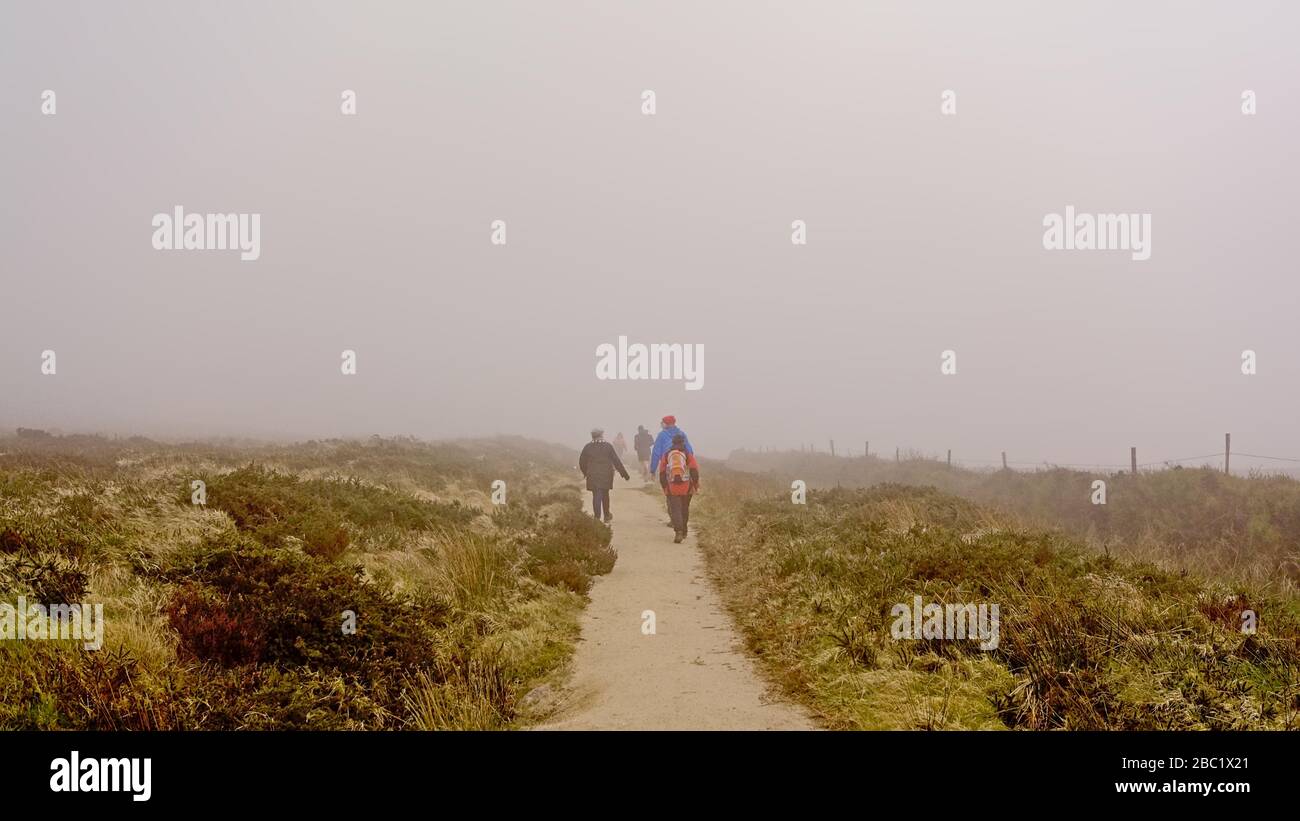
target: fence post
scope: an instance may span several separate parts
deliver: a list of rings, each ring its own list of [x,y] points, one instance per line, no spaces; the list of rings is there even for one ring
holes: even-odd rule
[[[951,449],[947,449],[947,466],[950,470],[951,466]]]
[[[835,450],[834,443],[833,439],[829,440],[830,454],[833,458],[835,455]]]
[[[896,463],[900,463],[900,449],[897,445],[896,448]]]
[[[1225,458],[1224,471],[1225,475],[1229,475],[1230,445],[1230,433],[1225,433]]]
[[[1137,474],[1137,450],[1134,445],[1131,449],[1131,472],[1135,477]]]
[[[1005,470],[1007,469],[1006,451],[1001,452],[1002,465],[1002,469]]]

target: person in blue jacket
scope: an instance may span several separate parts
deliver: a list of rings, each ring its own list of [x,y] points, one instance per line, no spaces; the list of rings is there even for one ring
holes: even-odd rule
[[[658,476],[660,468],[659,461],[673,446],[673,438],[678,435],[683,437],[687,454],[694,455],[693,448],[685,432],[677,427],[675,416],[666,414],[661,421],[661,430],[654,442],[649,462],[652,476]],[[669,526],[673,526],[670,520]]]

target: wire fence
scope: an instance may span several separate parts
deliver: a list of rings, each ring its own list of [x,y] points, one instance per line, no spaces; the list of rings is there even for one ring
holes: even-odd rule
[[[943,456],[921,456],[918,451],[899,448],[894,458],[899,461],[922,459],[947,463],[959,467],[1011,466],[1050,469],[1060,468],[1084,470],[1106,469],[1111,470],[1131,470],[1135,467],[1132,461],[1125,463],[1083,463],[1048,460],[985,459],[953,458],[950,451],[946,461]],[[1135,463],[1138,470],[1162,467],[1172,467],[1190,463],[1211,461],[1215,468],[1222,471],[1226,457],[1232,466],[1237,466],[1240,460],[1262,460],[1300,465],[1300,458],[1235,451],[1226,453],[1222,451],[1192,456],[1152,460]],[[820,450],[814,445],[800,446],[799,451],[837,456],[833,446],[828,450]],[[855,454],[850,448],[839,454],[845,458],[861,458],[861,453]],[[888,455],[871,451],[870,455],[883,460],[888,460]],[[763,448],[758,452],[775,452],[772,448]]]

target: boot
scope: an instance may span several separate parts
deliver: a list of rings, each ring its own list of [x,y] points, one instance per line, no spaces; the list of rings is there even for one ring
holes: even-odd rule
[[[682,542],[684,538],[684,534],[679,531],[675,533],[674,543],[676,544]]]

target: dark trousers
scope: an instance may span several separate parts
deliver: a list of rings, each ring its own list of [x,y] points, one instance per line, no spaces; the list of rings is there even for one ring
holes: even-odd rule
[[[610,489],[594,489],[591,491],[594,516],[598,519],[602,519],[611,514],[610,505]]]
[[[667,495],[667,501],[669,513],[675,531],[684,535],[687,533],[691,495],[687,494],[679,496]]]

